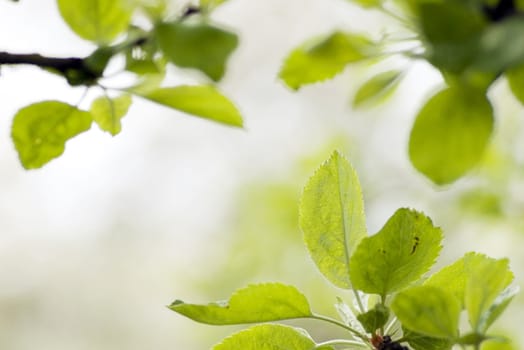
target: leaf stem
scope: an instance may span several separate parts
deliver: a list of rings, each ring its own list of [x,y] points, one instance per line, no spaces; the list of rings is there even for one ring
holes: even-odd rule
[[[345,329],[352,333],[352,334],[366,342],[368,342],[369,341],[367,337],[363,334],[351,327],[335,319],[325,316],[316,314],[312,314],[309,318],[315,319],[333,324]]]
[[[352,289],[352,291],[355,296],[355,298],[357,302],[357,304],[361,313],[364,313],[366,311],[363,305],[362,301],[358,292],[356,289]]]
[[[315,350],[316,349],[320,348],[324,346],[347,345],[353,345],[363,347],[369,347],[367,343],[363,343],[358,341],[345,339],[333,339],[335,340],[331,340],[319,343],[315,346]]]

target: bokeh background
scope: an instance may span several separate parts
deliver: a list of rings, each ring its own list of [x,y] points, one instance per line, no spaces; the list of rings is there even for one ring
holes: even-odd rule
[[[376,232],[398,207],[411,207],[423,211],[446,232],[445,247],[437,266],[444,266],[472,249],[496,257],[509,257],[518,283],[524,278],[524,109],[511,97],[503,80],[490,93],[496,107],[497,125],[493,143],[479,168],[455,184],[443,188],[434,186],[415,171],[407,159],[407,140],[414,115],[428,94],[443,84],[438,74],[424,63],[411,63],[409,74],[396,93],[384,106],[358,111],[351,110],[351,96],[371,72],[366,66],[354,66],[333,80],[291,92],[276,77],[286,53],[306,39],[336,29],[364,31],[380,36],[383,27],[397,25],[376,14],[366,12],[342,0],[231,0],[214,13],[215,20],[237,30],[242,43],[233,56],[221,88],[239,106],[245,118],[245,129],[229,128],[175,112],[138,99],[123,122],[123,132],[114,138],[96,128],[68,142],[65,154],[40,170],[26,171],[20,166],[10,139],[11,117],[24,105],[44,99],[58,99],[72,103],[79,102],[84,90],[70,88],[62,79],[31,67],[2,67],[0,78],[0,281],[0,350],[208,349],[236,328],[199,325],[174,313],[164,307],[176,298],[198,303],[226,299],[232,291],[251,282],[278,281],[296,284],[311,300],[315,309],[334,316],[334,298],[346,294],[327,284],[307,256],[297,224],[297,201],[307,177],[336,148],[346,154],[359,173],[365,198],[369,232]],[[60,19],[54,0],[23,0],[18,3],[0,2],[0,39],[2,50],[63,56],[86,55],[94,48],[76,37]],[[515,340],[514,349],[520,349],[524,341],[520,323],[524,316],[524,299],[520,295],[495,327]],[[302,322],[318,340],[333,335],[333,328]],[[169,79],[187,81],[202,79],[191,72],[172,70]],[[392,60],[377,70],[408,63]]]

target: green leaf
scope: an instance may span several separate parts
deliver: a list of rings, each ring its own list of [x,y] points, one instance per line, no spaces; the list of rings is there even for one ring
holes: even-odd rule
[[[360,185],[357,175],[351,165],[339,152],[335,151],[331,156],[316,172],[309,180],[305,188],[301,199],[299,224],[304,234],[304,239],[311,256],[322,274],[331,282],[338,287],[347,289],[351,288],[351,283],[349,278],[350,266],[349,260],[359,242],[366,234],[364,207]]]
[[[398,291],[419,279],[434,263],[441,249],[442,234],[440,228],[434,227],[430,219],[423,214],[406,208],[397,210],[378,233],[362,240],[351,259],[351,279],[354,288],[369,293],[378,294],[382,296]]]
[[[408,329],[403,327],[403,338],[409,343],[410,347],[416,350],[451,350],[453,345],[453,341],[445,338],[439,338],[431,337],[414,332]]]
[[[306,43],[296,49],[287,57],[281,70],[279,76],[290,88],[297,90],[304,85],[313,83],[332,78],[343,70],[348,64],[362,60],[371,57],[372,53],[372,42],[364,36],[350,33],[336,32],[321,40]]]
[[[443,268],[434,274],[424,282],[424,285],[439,287],[445,289],[456,297],[463,309],[464,305],[464,297],[467,278],[467,272],[466,274],[464,263],[466,256]]]
[[[397,70],[392,70],[390,71],[383,72],[376,75],[362,85],[357,91],[353,100],[353,107],[359,107],[369,102],[376,101],[392,92],[398,84],[402,72]]]
[[[513,94],[520,102],[520,103],[524,104],[524,64],[514,68],[507,71],[506,75],[510,88]]]
[[[464,86],[453,86],[440,91],[429,100],[421,110],[416,118],[410,137],[409,146],[409,153],[411,161],[417,170],[425,175],[437,184],[446,184],[455,181],[475,166],[480,160],[488,143],[493,130],[493,109],[484,92]]]
[[[488,27],[482,35],[479,45],[479,51],[473,64],[475,68],[485,71],[489,71],[499,73],[510,67],[518,66],[524,62],[524,37],[521,35],[524,30],[524,19],[519,16],[514,16],[498,23],[493,24]]]
[[[457,73],[461,72],[471,65],[476,56],[478,48],[478,42],[481,34],[486,25],[484,17],[479,11],[464,2],[450,1],[430,1],[418,3],[420,24],[427,47],[426,53],[430,62],[438,68],[451,72]]]
[[[389,309],[381,304],[377,304],[374,308],[364,313],[358,315],[357,318],[360,321],[366,332],[374,334],[377,329],[381,329],[385,325],[389,318]]]
[[[112,41],[120,34],[128,28],[133,11],[132,1],[124,0],[57,0],[59,11],[64,20],[75,33],[82,38],[102,44],[106,44]]]
[[[505,288],[508,287],[513,279],[513,274],[509,269],[509,264],[507,259],[496,260],[481,254],[468,254],[465,258],[464,264],[467,275],[467,280],[465,292],[465,304],[469,319],[470,324],[474,330],[480,333],[486,330],[493,320],[491,315],[497,316],[499,315],[489,311],[496,299]]]
[[[203,22],[185,21],[178,21],[167,23],[161,23],[156,26],[155,31],[159,46],[168,60],[180,67],[193,68],[200,70],[213,80],[218,81],[223,77],[226,67],[226,62],[230,55],[238,45],[238,39],[236,35],[230,32]]]
[[[140,96],[160,104],[197,116],[232,126],[242,126],[242,118],[239,112],[232,102],[224,96],[213,86],[189,86],[186,85],[182,86],[167,88],[160,88],[147,92],[137,92]]]
[[[306,317],[312,316],[309,304],[305,296],[298,291],[295,287],[276,283],[267,283],[248,286],[235,292],[228,301],[224,301],[212,303],[206,305],[190,304],[177,300],[169,306],[170,309],[191,319],[198,322],[215,325],[224,325],[263,322]]]
[[[423,335],[440,338],[454,338],[458,336],[458,327],[461,308],[457,300],[452,294],[441,288],[429,286],[417,286],[398,293],[392,302],[391,307],[403,326]]]
[[[116,98],[110,98],[107,96],[100,97],[93,101],[90,111],[93,119],[103,131],[107,131],[113,136],[117,134],[121,131],[121,120],[126,114],[132,102],[132,99],[130,95],[123,95]]]
[[[274,350],[279,349],[307,350],[311,350],[315,349],[315,344],[305,331],[292,327],[275,324],[264,324],[255,326],[232,335],[213,347],[213,350]]]
[[[64,151],[66,142],[75,136],[89,129],[92,122],[92,118],[89,112],[82,111],[75,107],[65,103],[57,101],[45,101],[32,104],[19,110],[14,117],[11,134],[16,149],[19,155],[20,160],[25,169],[32,169],[39,168],[53,159],[61,155]]]
[[[201,7],[207,10],[212,10],[217,7],[221,5],[227,1],[228,0],[200,0],[200,7]]]
[[[481,350],[518,350],[517,346],[513,343],[509,341],[489,340],[482,343]]]
[[[356,4],[365,8],[379,7],[382,3],[382,0],[350,0],[351,2],[356,3]]]
[[[492,305],[484,312],[480,320],[480,330],[485,333],[488,329],[505,310],[506,308],[520,290],[519,286],[510,286],[500,293],[494,301]]]

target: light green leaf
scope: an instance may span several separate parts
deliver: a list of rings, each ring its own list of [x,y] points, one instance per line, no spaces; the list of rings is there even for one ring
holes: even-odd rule
[[[207,10],[212,10],[217,7],[221,5],[227,1],[228,0],[200,0],[200,7],[201,7]]]
[[[311,256],[322,274],[331,282],[338,287],[347,289],[351,288],[351,283],[349,278],[350,266],[349,260],[359,242],[367,234],[365,223],[364,206],[359,181],[356,173],[350,164],[340,153],[335,151],[331,156],[316,172],[309,180],[305,188],[301,199],[299,224],[304,234],[304,239]]]
[[[39,168],[53,159],[61,155],[64,151],[66,142],[75,136],[89,129],[92,122],[92,118],[89,112],[82,111],[75,107],[65,103],[57,101],[45,101],[32,104],[19,110],[14,117],[11,134],[15,147],[18,152],[21,163],[27,169],[32,169]]]
[[[424,285],[439,287],[444,289],[456,296],[462,308],[464,307],[464,296],[467,278],[467,274],[464,265],[464,261],[467,255],[466,256],[443,268],[434,274],[424,282]]]
[[[315,344],[304,330],[282,325],[274,324],[264,324],[255,326],[232,335],[213,347],[213,350],[274,350],[278,349],[308,350],[314,350]]]
[[[227,60],[238,44],[238,39],[236,35],[230,32],[203,22],[185,21],[178,21],[167,23],[161,23],[156,26],[155,31],[159,46],[166,58],[179,67],[192,68],[200,70],[213,80],[217,81],[221,79],[225,72]]]
[[[224,96],[213,86],[189,86],[186,85],[182,86],[167,88],[159,88],[145,93],[137,92],[140,96],[163,105],[197,116],[233,126],[242,126],[242,118],[239,112],[232,102]]]
[[[485,333],[488,329],[505,310],[506,308],[516,295],[519,293],[520,289],[518,286],[510,286],[503,291],[497,297],[494,301],[492,305],[484,312],[479,322],[481,331]]]
[[[107,96],[100,97],[93,101],[90,111],[93,119],[103,131],[107,131],[113,136],[117,134],[121,131],[121,120],[126,114],[132,102],[132,99],[130,95],[123,95],[116,98],[110,98]]]
[[[517,345],[509,341],[502,341],[497,339],[495,340],[489,340],[482,343],[481,350],[518,350]]]
[[[364,292],[378,294],[382,296],[395,292],[418,280],[434,263],[441,249],[442,234],[440,228],[434,227],[430,219],[423,214],[409,209],[398,209],[378,233],[362,240],[351,259],[351,280],[353,287]]]
[[[439,338],[431,337],[414,332],[404,327],[403,328],[403,338],[409,343],[410,347],[414,350],[451,350],[453,345],[453,341],[445,338]]]
[[[188,304],[178,300],[172,303],[168,308],[195,321],[208,324],[219,325],[237,324],[263,322],[306,317],[312,316],[309,304],[305,296],[298,291],[295,287],[276,283],[267,283],[248,286],[235,292],[228,301],[223,301],[204,305],[192,304]]]
[[[281,70],[278,76],[291,88],[297,90],[303,85],[309,84],[332,78],[339,73],[350,63],[357,62],[372,56],[372,42],[364,36],[350,33],[336,32],[321,40],[304,44],[295,50],[287,57]]]
[[[350,1],[359,5],[365,8],[379,7],[382,3],[382,0],[350,0]]]
[[[404,327],[427,336],[441,338],[454,338],[458,336],[458,327],[461,308],[457,300],[452,294],[441,288],[429,286],[418,286],[403,291],[397,294],[390,306]]]
[[[418,114],[410,135],[409,148],[410,159],[416,169],[425,175],[437,184],[445,184],[453,182],[462,176],[479,162],[489,141],[493,128],[493,111],[491,105],[484,92],[464,86],[453,86],[440,91],[429,100]]]
[[[507,259],[496,260],[481,254],[468,254],[465,258],[464,264],[467,275],[467,280],[465,292],[465,304],[469,319],[470,324],[475,331],[479,332],[483,332],[492,322],[490,309],[501,292],[510,284],[513,279],[513,274],[509,269],[509,264]]]
[[[362,85],[357,91],[353,100],[353,107],[359,107],[366,103],[379,100],[382,97],[389,95],[397,86],[402,72],[397,70],[393,70],[389,71],[383,72],[376,75]]]
[[[57,0],[59,11],[64,20],[74,32],[82,38],[102,44],[106,44],[112,41],[120,34],[127,29],[134,9],[133,2],[128,0]]]
[[[506,75],[510,88],[513,94],[520,102],[520,103],[524,104],[524,64],[514,68],[507,71]]]
[[[358,315],[357,318],[368,333],[374,334],[377,329],[381,329],[386,323],[388,321],[390,312],[388,308],[379,303],[372,309],[364,313]]]

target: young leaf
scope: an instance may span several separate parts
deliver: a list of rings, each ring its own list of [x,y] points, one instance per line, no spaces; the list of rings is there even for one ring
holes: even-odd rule
[[[486,332],[496,319],[501,315],[512,300],[521,289],[517,286],[511,286],[502,291],[499,295],[494,301],[490,308],[485,311],[482,316],[479,323],[481,332]]]
[[[212,350],[269,350],[282,349],[305,350],[314,350],[316,345],[304,330],[282,325],[274,324],[265,324],[252,327],[234,334],[225,339],[220,343],[214,346]]]
[[[316,172],[309,180],[305,188],[301,199],[299,223],[304,235],[304,239],[311,256],[322,274],[331,282],[338,287],[348,289],[352,287],[349,277],[350,265],[349,260],[359,242],[366,234],[364,207],[360,185],[357,175],[348,161],[339,152],[334,152],[329,159]]]
[[[350,33],[335,32],[322,40],[313,44],[307,43],[294,50],[286,59],[283,66],[278,76],[291,88],[297,90],[304,85],[313,83],[332,78],[339,73],[350,63],[360,61],[370,56],[372,45],[371,41],[364,36]]]
[[[481,91],[464,86],[454,86],[442,90],[430,99],[418,114],[410,135],[409,148],[410,159],[416,169],[428,177],[437,184],[446,184],[455,181],[476,165],[480,160],[489,141],[493,128],[493,110],[485,94]]]
[[[233,126],[242,126],[242,118],[239,112],[232,102],[220,93],[215,87],[206,85],[200,86],[189,86],[185,85],[181,86],[168,88],[160,88],[144,93],[137,91],[135,92],[145,98],[160,104],[197,116]]]
[[[106,44],[112,41],[128,27],[133,11],[132,2],[125,0],[57,0],[58,7],[61,15],[64,20],[74,32],[82,38],[102,44]]]
[[[468,255],[465,255],[463,258],[459,259],[454,263],[443,268],[428,278],[423,285],[439,287],[445,289],[453,294],[457,299],[463,309],[464,305],[464,297],[467,275],[464,265],[464,261]]]
[[[203,22],[175,21],[177,22],[161,23],[156,26],[155,31],[159,46],[165,55],[171,62],[180,67],[193,68],[200,70],[213,80],[217,81],[221,79],[225,72],[226,62],[230,55],[238,45],[238,39],[236,35],[230,32]]]
[[[11,134],[22,165],[27,169],[32,169],[39,168],[51,160],[61,155],[64,151],[66,142],[75,136],[87,130],[91,127],[92,119],[90,113],[80,110],[74,106],[58,101],[46,101],[32,104],[19,110],[14,117]]]
[[[374,100],[378,100],[380,97],[384,97],[393,91],[399,82],[399,78],[402,72],[397,70],[391,70],[376,75],[369,80],[360,87],[356,93],[353,100],[353,107],[359,107],[366,103]]]
[[[461,308],[456,298],[444,289],[430,286],[417,286],[403,291],[397,294],[390,306],[404,327],[424,335],[439,338],[454,338],[458,336],[458,327]]]
[[[389,318],[389,309],[381,304],[377,304],[374,308],[364,313],[357,316],[357,318],[368,333],[374,333],[378,329],[382,328],[385,325]]]
[[[468,254],[465,259],[464,264],[467,275],[467,279],[465,293],[465,304],[469,319],[470,324],[475,331],[480,332],[484,331],[490,324],[489,310],[501,292],[510,284],[513,279],[513,273],[509,270],[508,261],[507,259],[496,260],[485,256],[481,254]],[[484,314],[488,311],[487,318]]]
[[[109,132],[113,137],[121,131],[121,120],[126,114],[132,102],[132,99],[130,95],[123,95],[116,98],[110,98],[107,96],[103,96],[93,101],[90,111],[93,119],[98,125],[101,130]]]
[[[423,214],[409,209],[398,209],[378,233],[362,240],[351,259],[351,280],[353,287],[368,293],[378,294],[382,296],[395,292],[418,280],[434,263],[441,249],[442,234],[440,228],[434,227],[430,219]]]
[[[215,325],[224,325],[263,322],[306,317],[312,316],[309,304],[305,296],[298,291],[295,287],[276,283],[268,283],[248,286],[235,292],[228,301],[224,301],[202,305],[184,303],[183,301],[177,300],[169,306],[170,309],[191,319],[198,322]]]
[[[403,337],[405,341],[409,343],[410,347],[415,350],[451,350],[454,342],[449,339],[443,338],[439,338],[431,337],[414,332],[404,327],[403,328]]]

